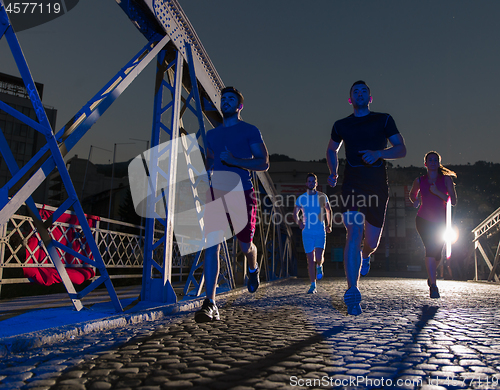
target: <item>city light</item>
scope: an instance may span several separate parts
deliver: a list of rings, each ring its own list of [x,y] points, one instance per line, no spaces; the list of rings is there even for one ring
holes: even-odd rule
[[[451,256],[451,248],[452,244],[458,240],[458,229],[452,226],[452,222],[451,219],[452,215],[451,206],[451,199],[452,198],[448,197],[446,208],[446,228],[443,235],[446,247],[446,257],[448,260]]]

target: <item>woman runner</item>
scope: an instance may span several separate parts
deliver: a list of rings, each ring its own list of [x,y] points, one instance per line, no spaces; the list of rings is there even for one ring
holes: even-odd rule
[[[452,206],[456,205],[457,199],[454,183],[452,177],[457,177],[455,172],[448,169],[441,165],[441,157],[436,151],[429,151],[424,158],[424,163],[427,169],[427,174],[415,179],[409,195],[410,199],[416,208],[419,207],[416,219],[416,227],[424,245],[425,249],[425,262],[428,275],[428,282],[431,298],[440,298],[439,290],[436,284],[436,271],[441,259],[444,243],[444,234],[446,226],[446,204],[449,196],[450,197]]]

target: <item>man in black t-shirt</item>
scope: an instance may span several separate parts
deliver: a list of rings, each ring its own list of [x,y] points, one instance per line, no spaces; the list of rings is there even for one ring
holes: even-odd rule
[[[343,221],[347,231],[347,236],[344,254],[344,265],[348,286],[344,299],[350,315],[361,315],[361,296],[358,285],[360,274],[364,276],[368,273],[370,266],[370,256],[378,247],[383,226],[388,198],[388,187],[385,160],[403,158],[406,154],[406,147],[393,119],[389,114],[370,112],[369,105],[372,101],[370,90],[366,83],[361,80],[354,83],[351,88],[349,102],[353,107],[353,114],[336,122],[333,126],[327,152],[327,160],[330,172],[328,184],[333,187],[337,185],[338,172],[338,152],[342,144],[345,143],[346,164],[342,186],[342,201]],[[389,148],[387,141],[391,144]]]

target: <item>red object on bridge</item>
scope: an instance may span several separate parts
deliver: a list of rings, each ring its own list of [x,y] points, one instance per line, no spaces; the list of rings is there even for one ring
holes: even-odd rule
[[[56,221],[70,226],[53,225],[51,232],[50,230],[51,237],[55,240],[92,260],[93,256],[87,245],[76,214],[66,212]],[[69,277],[74,284],[81,284],[95,276],[94,268],[84,263],[79,259],[66,252],[62,252],[58,249],[63,263],[75,265],[84,265],[77,267],[65,267]],[[24,276],[34,283],[47,286],[57,283],[63,282],[54,266],[49,267],[27,267],[23,268]],[[27,264],[35,263],[38,264],[51,264],[51,261],[42,243],[38,234],[34,234],[28,239],[26,253]],[[40,211],[41,218],[45,221],[52,216],[53,211],[45,209],[45,205]],[[87,216],[87,220],[90,227],[95,227],[97,221],[101,218],[94,216]]]

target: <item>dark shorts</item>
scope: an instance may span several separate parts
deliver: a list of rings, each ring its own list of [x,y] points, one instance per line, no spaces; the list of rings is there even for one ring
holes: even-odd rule
[[[382,228],[384,224],[386,211],[388,200],[388,193],[383,191],[378,191],[378,193],[369,193],[362,191],[360,191],[350,186],[343,186],[342,191],[342,198],[341,209],[343,213],[350,211],[356,211],[362,213],[364,216],[366,221],[375,227]]]
[[[375,227],[382,228],[384,224],[389,192],[388,188],[386,172],[384,166],[376,169],[367,167],[355,168],[346,165],[342,187],[341,211],[344,213],[348,211],[356,211],[363,214],[366,221]]]
[[[213,231],[220,230],[226,232],[226,238],[229,238],[227,226],[231,226],[231,232],[237,231],[236,238],[243,243],[248,243],[252,242],[255,232],[257,220],[257,202],[256,195],[253,188],[248,190],[243,191],[244,201],[246,209],[246,217],[243,224],[241,223],[243,219],[241,207],[243,206],[243,202],[235,191],[227,192],[215,192],[215,199],[224,197],[225,203],[228,213],[220,212],[220,210],[208,211],[205,214],[206,221],[205,230],[207,234]],[[207,204],[214,200],[209,190],[206,195],[206,200]]]
[[[429,221],[417,216],[416,219],[416,228],[421,238],[425,248],[425,256],[434,258],[438,261],[440,261],[442,256],[442,252],[445,244],[444,240],[443,235],[445,228],[445,223],[438,223]]]
[[[257,218],[257,201],[255,193],[253,187],[252,189],[244,191],[246,203],[247,208],[248,222],[244,229],[239,232],[236,236],[239,241],[244,243],[248,243],[252,242],[255,233]]]

